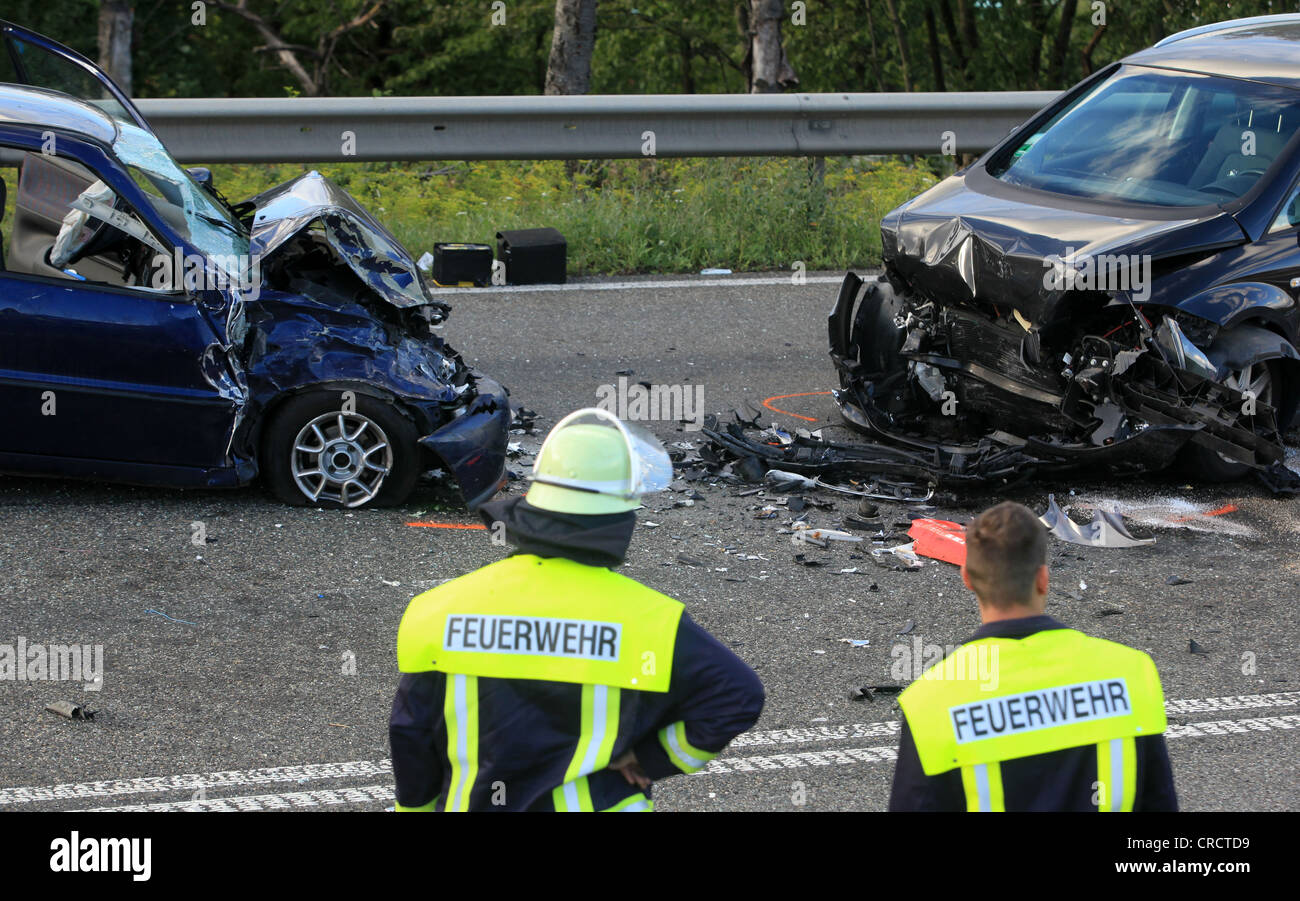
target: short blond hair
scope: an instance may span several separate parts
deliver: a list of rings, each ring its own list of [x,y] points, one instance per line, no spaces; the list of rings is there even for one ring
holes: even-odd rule
[[[1016,502],[1005,501],[981,513],[966,530],[966,558],[965,571],[979,601],[1000,608],[1031,603],[1034,596],[1038,569],[1047,564],[1047,542],[1046,529],[1030,509]]]

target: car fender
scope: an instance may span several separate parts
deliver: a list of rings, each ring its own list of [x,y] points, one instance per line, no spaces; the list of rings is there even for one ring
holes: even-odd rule
[[[1178,302],[1178,309],[1214,323],[1225,329],[1233,328],[1237,323],[1254,319],[1278,325],[1289,333],[1293,331],[1295,299],[1276,285],[1260,282],[1240,282],[1215,286]]]
[[[1205,353],[1217,369],[1219,380],[1226,378],[1228,374],[1254,364],[1267,361],[1281,361],[1282,399],[1278,405],[1279,425],[1285,429],[1293,422],[1300,399],[1300,359],[1300,352],[1284,337],[1262,325],[1254,323],[1242,323],[1219,333]]]

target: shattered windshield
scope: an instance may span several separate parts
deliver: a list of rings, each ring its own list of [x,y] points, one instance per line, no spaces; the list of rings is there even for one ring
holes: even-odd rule
[[[1014,150],[989,164],[988,173],[1007,183],[1065,195],[1169,207],[1189,207],[1223,203],[1243,196],[1273,166],[1300,126],[1300,92],[1270,85],[1227,78],[1130,66],[1122,68],[1067,106]]]
[[[249,238],[243,227],[220,204],[216,203],[192,177],[178,165],[154,135],[132,125],[119,122],[119,136],[112,146],[119,160],[127,166],[136,182],[150,197],[156,210],[187,241],[204,253],[212,263],[234,277],[249,265]]]

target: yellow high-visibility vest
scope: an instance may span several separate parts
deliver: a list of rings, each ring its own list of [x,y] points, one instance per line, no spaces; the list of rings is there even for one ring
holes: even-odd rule
[[[436,587],[412,599],[398,628],[397,650],[399,669],[405,673],[436,671],[465,676],[556,681],[655,692],[668,692],[677,630],[684,607],[680,602],[606,568],[585,565],[567,559],[518,554]]]
[[[1167,728],[1163,694],[1154,662],[1143,652],[1070,629],[1052,629],[1018,639],[986,638],[965,644],[946,659],[931,667],[901,694],[899,701],[913,736],[923,770],[931,776],[960,768],[970,810],[1003,810],[1000,762],[1079,746],[1096,745],[1099,775],[1093,798],[1100,810],[1132,810],[1136,787],[1135,737],[1160,734]]]

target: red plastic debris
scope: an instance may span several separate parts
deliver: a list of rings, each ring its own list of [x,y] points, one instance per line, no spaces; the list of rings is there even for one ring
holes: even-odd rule
[[[934,519],[917,519],[912,522],[907,535],[914,540],[914,550],[916,554],[961,566],[966,560],[965,527],[957,523]]]

